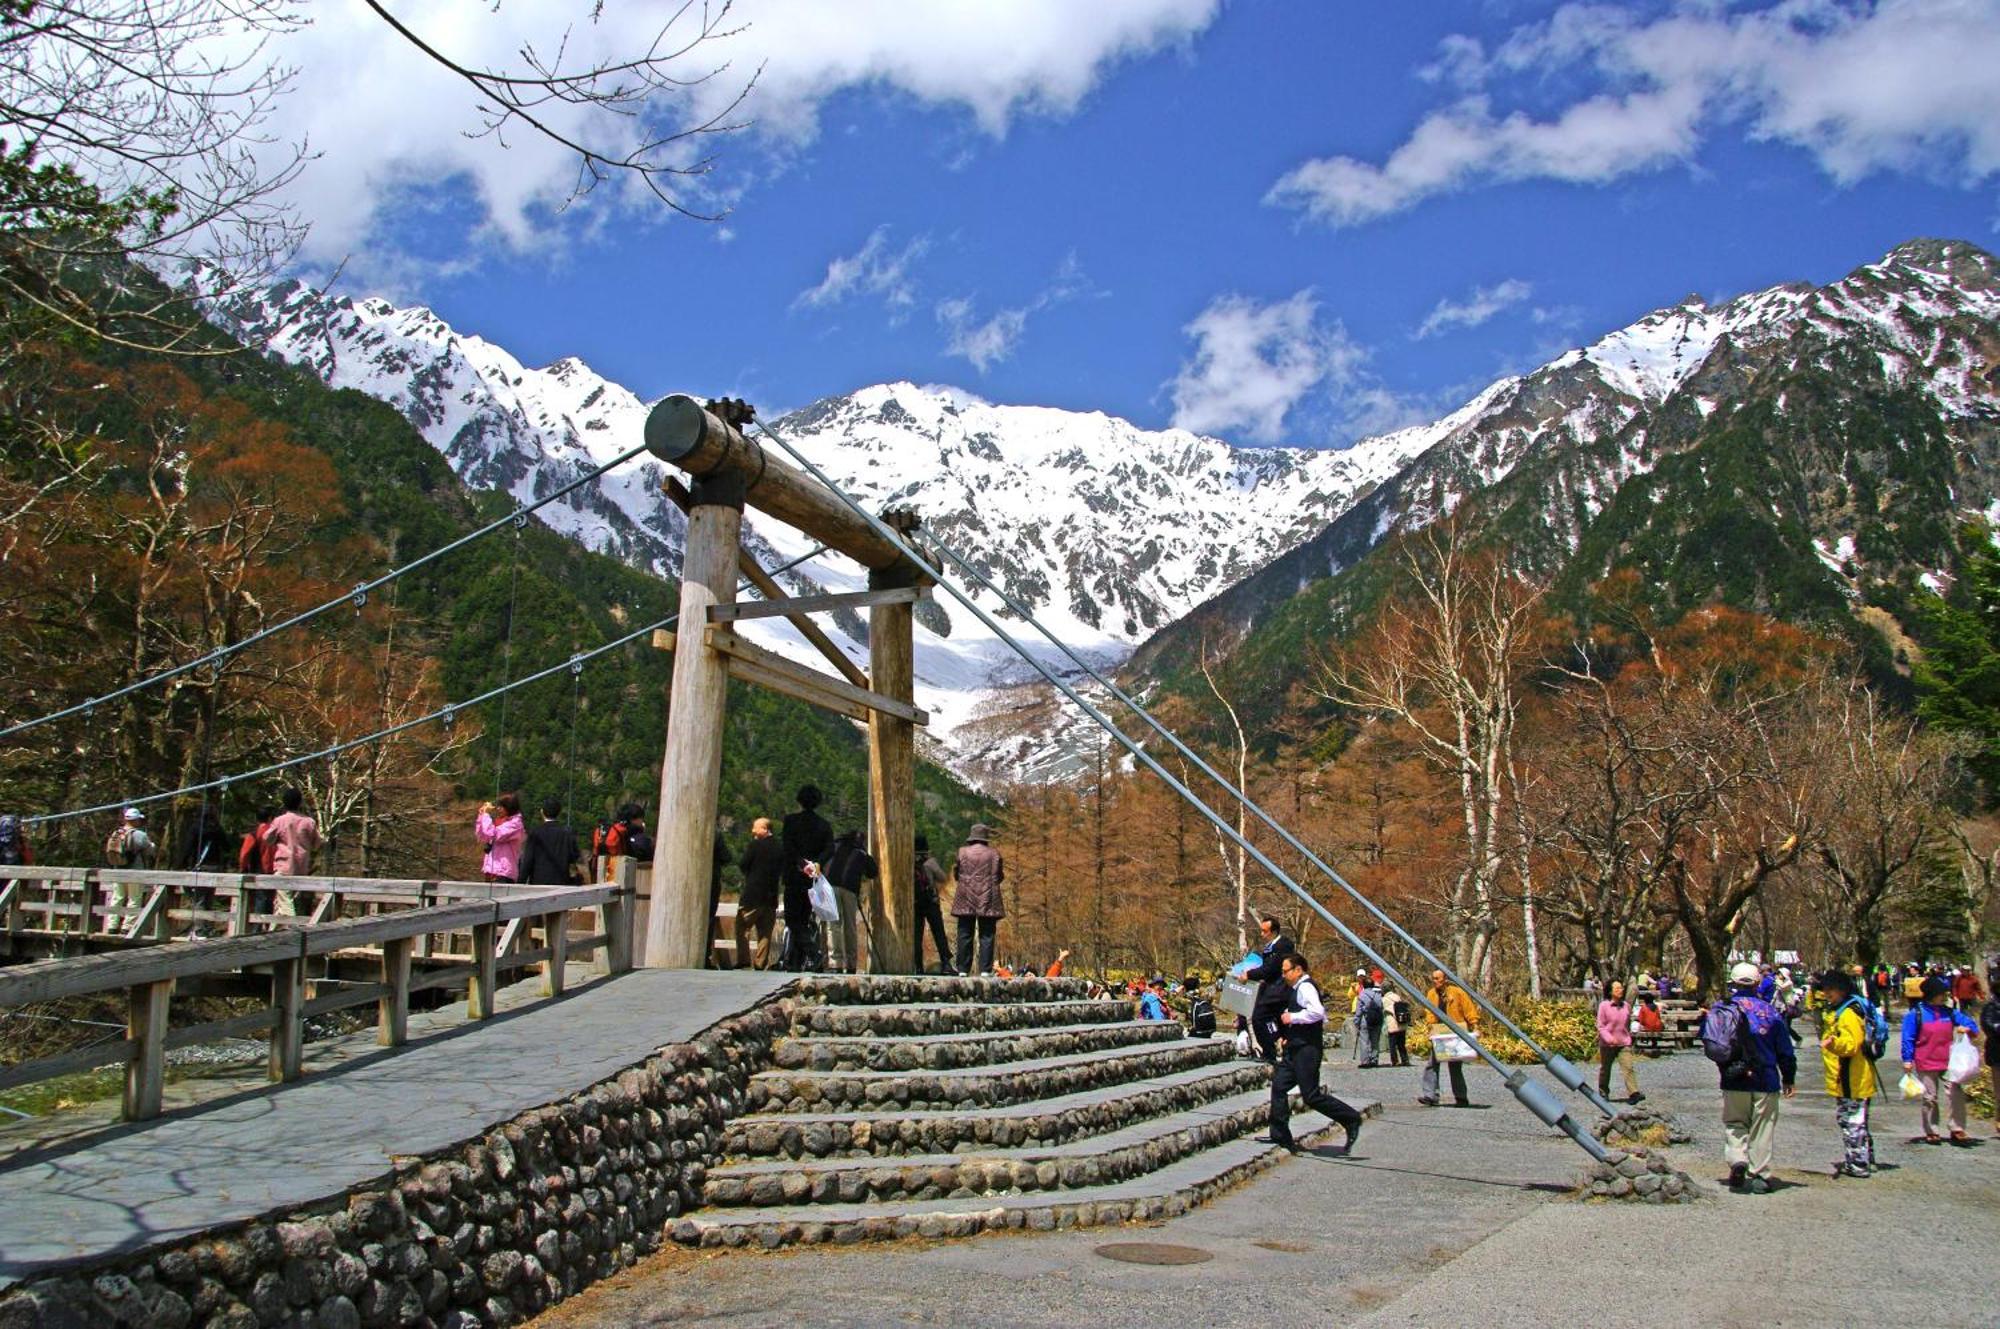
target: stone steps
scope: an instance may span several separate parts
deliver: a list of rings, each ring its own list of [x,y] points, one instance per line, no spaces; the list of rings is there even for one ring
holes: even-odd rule
[[[719,1207],[924,1200],[1082,1188],[1129,1180],[1224,1142],[1265,1128],[1269,1118],[1269,1092],[1260,1087],[1110,1132],[1057,1143],[883,1159],[874,1157],[748,1162],[709,1169],[703,1202]]]
[[[796,1037],[783,1041],[774,1052],[774,1062],[782,1070],[892,1072],[963,1069],[1106,1051],[1139,1045],[1180,1044],[1186,1037],[1183,1027],[1175,1022],[1129,1020],[1115,1023],[1065,1025],[993,1031],[980,1030],[935,1036],[843,1037]]]
[[[1287,1156],[1282,1149],[1240,1136],[1127,1180],[1073,1189],[1003,1195],[974,1195],[931,1200],[892,1199],[876,1202],[700,1209],[668,1225],[668,1235],[680,1245],[709,1247],[756,1245],[766,1247],[827,1242],[843,1244],[910,1237],[943,1238],[1007,1228],[1043,1230],[1174,1217]],[[1330,1124],[1307,1131],[1308,1114],[1293,1121],[1299,1142],[1308,1148],[1341,1141],[1342,1129]]]
[[[1146,1043],[1097,1051],[946,1070],[892,1071],[777,1071],[754,1074],[745,1092],[745,1108],[752,1113],[835,1113],[866,1109],[899,1108],[912,1111],[955,1110],[1008,1105],[1208,1066],[1234,1057],[1233,1047],[1227,1040],[1182,1038],[1170,1044]]]
[[[931,1002],[873,1005],[815,1005],[799,1007],[793,1018],[796,1037],[932,1037],[956,1034],[1123,1022],[1132,1019],[1133,1003],[1118,998],[1051,1002]]]
[[[1052,1144],[1111,1131],[1157,1116],[1179,1111],[1268,1085],[1270,1072],[1262,1063],[1220,1061],[1191,1070],[1033,1101],[980,1109],[924,1111],[882,1109],[847,1113],[761,1114],[736,1117],[724,1124],[722,1151],[730,1159],[934,1154],[1041,1143]]]

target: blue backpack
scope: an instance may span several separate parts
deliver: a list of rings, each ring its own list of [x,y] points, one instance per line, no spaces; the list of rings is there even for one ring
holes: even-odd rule
[[[1852,1006],[1860,1016],[1864,1027],[1862,1054],[1871,1063],[1880,1059],[1885,1053],[1891,1031],[1888,1019],[1880,1009],[1863,997],[1854,995],[1834,1010],[1835,1017],[1842,1010]]]
[[[1733,1077],[1745,1075],[1761,1067],[1766,1061],[1747,1012],[1731,998],[1724,998],[1715,1003],[1708,1012],[1701,1027],[1701,1039],[1705,1055],[1722,1069],[1723,1075]]]

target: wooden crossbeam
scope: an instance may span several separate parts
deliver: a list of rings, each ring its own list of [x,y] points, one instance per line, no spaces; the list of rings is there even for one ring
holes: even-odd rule
[[[708,606],[708,622],[721,623],[754,618],[779,617],[795,618],[800,615],[850,608],[913,603],[931,597],[928,588],[905,587],[801,597],[777,598]]]
[[[923,726],[928,724],[928,713],[916,707],[830,677],[743,640],[719,624],[707,628],[710,646],[726,655],[730,676],[865,723],[873,712],[889,713]],[[657,649],[672,651],[677,648],[677,636],[669,630],[655,629],[651,644]]]
[[[928,725],[928,713],[905,701],[864,689],[825,675],[748,642],[723,625],[709,625],[705,636],[710,647],[730,657],[732,673],[744,665],[764,676],[783,679],[793,696],[846,713],[846,708],[858,706],[866,710],[892,715],[917,725]]]

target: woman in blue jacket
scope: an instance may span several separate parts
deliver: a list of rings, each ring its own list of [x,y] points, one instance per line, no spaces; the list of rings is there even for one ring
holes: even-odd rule
[[[1922,980],[1920,1002],[1907,1013],[1901,1031],[1901,1058],[1905,1071],[1914,1074],[1923,1086],[1920,1116],[1922,1135],[1915,1142],[1938,1144],[1939,1092],[1945,1095],[1952,1144],[1969,1144],[1965,1087],[1945,1076],[1957,1029],[1966,1029],[1975,1040],[1980,1036],[1977,1022],[1951,1005],[1949,984],[1935,974]]]

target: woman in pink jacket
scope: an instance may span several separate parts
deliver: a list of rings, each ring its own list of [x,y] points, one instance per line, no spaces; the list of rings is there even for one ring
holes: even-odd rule
[[[515,882],[518,878],[520,857],[525,838],[525,824],[521,813],[518,793],[501,794],[497,801],[481,804],[476,827],[479,842],[486,847],[482,863],[483,878],[489,882]]]
[[[1596,1022],[1600,1057],[1599,1090],[1601,1096],[1609,1098],[1611,1072],[1614,1061],[1621,1068],[1627,1103],[1638,1103],[1645,1097],[1638,1087],[1632,1050],[1634,1014],[1623,980],[1612,980],[1606,998],[1597,1007]]]

